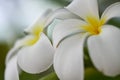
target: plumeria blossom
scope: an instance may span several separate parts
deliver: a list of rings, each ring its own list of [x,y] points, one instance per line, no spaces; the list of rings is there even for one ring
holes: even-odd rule
[[[94,65],[99,71],[108,76],[116,76],[120,74],[120,43],[119,45],[120,37],[120,29],[112,25],[107,24],[108,20],[109,20],[114,17],[120,17],[120,2],[115,3],[109,6],[103,13],[101,17],[99,16],[99,12],[98,7],[97,0],[74,0],[65,8],[67,9],[71,12],[80,17],[82,19],[68,19],[61,22],[54,27],[53,34],[53,44],[56,49],[54,59],[54,68],[60,80],[83,80],[84,78],[84,60],[83,62],[84,54],[84,50],[83,50],[86,45],[88,49],[90,57]]]
[[[40,73],[46,70],[52,65],[53,61],[54,49],[50,41],[45,33],[47,28],[49,25],[55,18],[63,20],[63,19],[72,18],[77,18],[77,16],[65,9],[57,9],[59,10],[51,11],[53,10],[48,10],[38,19],[29,27],[26,30],[25,28],[25,33],[27,33],[27,34],[24,38],[17,41],[14,46],[8,53],[7,57],[6,58],[6,65],[5,76],[5,80],[19,80],[19,75],[21,71],[22,70],[23,70],[29,73]]]
[[[25,44],[29,45],[27,47],[23,47],[20,51],[19,49],[18,56],[18,63],[20,67],[20,68],[29,73],[39,73],[44,71],[48,69],[52,64],[53,60],[54,50],[49,39],[48,38],[44,33],[44,29],[45,29],[46,22],[48,19],[48,18],[50,15],[49,16],[47,11],[44,15],[45,15],[45,18],[41,18],[41,20],[37,20],[38,22],[37,21],[34,25],[33,23],[34,26],[32,26],[27,29],[26,28],[26,32],[27,32],[33,35],[32,37],[31,35],[31,39],[30,41],[26,41]]]
[[[25,31],[29,34],[27,35],[22,39],[18,40],[15,45],[9,52],[6,58],[6,65],[5,76],[5,80],[19,80],[19,72],[20,74],[19,68],[29,73],[39,73],[44,71],[50,67],[53,61],[54,48],[52,46],[50,41],[44,33],[44,30],[47,20],[51,14],[52,12],[51,10],[47,10],[42,17],[41,17],[33,24],[32,25],[29,29],[28,27]]]

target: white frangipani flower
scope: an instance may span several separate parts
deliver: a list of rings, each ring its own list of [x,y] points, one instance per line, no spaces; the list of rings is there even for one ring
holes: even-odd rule
[[[120,37],[120,29],[112,25],[108,25],[107,22],[109,20],[114,17],[120,17],[120,2],[110,5],[103,13],[101,17],[99,19],[99,16],[97,0],[73,0],[71,4],[66,7],[69,11],[82,18],[81,20],[79,19],[69,19],[65,20],[60,23],[56,25],[53,31],[53,44],[56,49],[54,60],[54,68],[60,80],[83,80],[84,78],[84,64],[83,59],[84,53],[83,49],[85,46],[85,42],[87,42],[87,46],[89,51],[89,54],[94,65],[97,69],[105,74],[105,75],[110,76],[115,76],[120,74],[120,61],[119,63],[120,57],[120,43],[119,45]]]
[[[25,30],[28,35],[27,35],[22,39],[18,40],[15,45],[9,52],[6,58],[6,65],[5,76],[5,80],[19,80],[19,76],[20,70],[19,72],[19,67],[23,70],[29,73],[38,73],[42,72],[46,70],[52,65],[54,52],[54,48],[52,46],[50,41],[44,33],[44,31],[43,33],[47,20],[51,14],[52,12],[51,10],[47,10],[42,17],[41,17],[29,28]]]

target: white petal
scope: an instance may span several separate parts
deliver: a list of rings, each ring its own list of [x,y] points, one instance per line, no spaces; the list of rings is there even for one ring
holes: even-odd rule
[[[109,6],[104,12],[102,16],[102,18],[106,18],[107,21],[112,18],[116,17],[120,17],[120,2],[116,2],[118,3],[115,3]]]
[[[5,80],[19,80],[19,72],[17,64],[17,56],[16,56],[12,57],[12,58],[8,63],[6,66],[5,73],[4,78],[5,76]]]
[[[80,20],[80,17],[72,13],[66,9],[62,8],[64,9],[58,9],[53,12],[51,16],[48,20],[46,24],[47,24],[47,25],[55,19],[59,19],[62,20],[67,19],[71,19],[69,18],[75,19],[79,18]]]
[[[53,58],[54,52],[53,48],[50,42],[46,36],[42,33],[40,36],[40,38],[34,45],[26,47],[23,47],[20,51],[19,49],[18,56],[18,63],[20,67],[20,68],[29,73],[38,73],[42,72],[46,70],[50,67],[53,62]]]
[[[49,18],[52,13],[52,11],[53,10],[49,9],[45,11],[42,16],[41,16],[33,22],[31,26],[30,26],[24,30],[26,33],[30,33],[34,34],[34,29],[36,28],[40,28],[41,27],[45,28],[47,26],[45,26],[48,18]]]
[[[6,57],[6,63],[5,61],[6,65],[10,59],[17,54],[17,53],[21,47],[25,46],[25,42],[26,42],[31,39],[33,39],[33,35],[29,35],[17,41],[14,46],[8,53]]]
[[[67,8],[66,6],[66,8],[77,15],[78,15],[82,18],[85,19],[86,17],[86,16],[90,15],[94,15],[94,16],[99,18],[98,11],[98,7],[97,0],[73,0],[71,4],[70,5],[69,4]]]
[[[90,53],[90,57],[91,57],[94,64],[98,70],[102,72],[106,75],[111,76],[115,76],[120,74],[120,43],[119,45],[120,41],[120,31],[119,29],[115,27],[110,25],[105,25],[107,26],[103,26],[102,33],[101,31],[100,35],[92,36],[89,38],[88,39],[88,48]]]
[[[17,54],[17,52],[19,49],[19,47],[13,47],[8,53],[6,57],[6,62],[5,60],[6,65],[7,65],[10,59]]]
[[[84,30],[81,30],[81,25],[85,25],[86,23],[80,20],[74,19],[67,19],[69,20],[65,20],[60,23],[56,25],[53,31],[53,46],[56,47],[61,40],[70,35],[78,32],[82,32]]]
[[[61,80],[83,80],[84,73],[84,69],[83,56],[83,50],[84,42],[87,36],[86,34],[77,34],[75,35],[70,37],[66,39],[60,44],[56,50],[54,61],[54,67],[55,71],[60,79]]]
[[[54,19],[54,21],[48,26],[47,31],[47,36],[50,37],[48,38],[52,40],[52,36],[54,27],[59,23],[62,21],[64,21],[59,19]]]

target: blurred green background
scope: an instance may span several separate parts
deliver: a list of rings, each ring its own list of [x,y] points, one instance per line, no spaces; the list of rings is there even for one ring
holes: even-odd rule
[[[24,36],[23,30],[35,20],[33,19],[35,19],[47,9],[50,8],[54,10],[58,8],[61,8],[68,5],[72,0],[0,0],[0,80],[4,80],[4,72],[5,64],[4,66],[5,59],[7,52],[11,49],[14,44],[16,40]],[[92,68],[88,68],[87,70],[86,68],[86,80],[120,80],[119,76],[115,78],[111,78],[105,77],[100,73],[96,71],[96,70]],[[20,77],[20,80],[37,80],[42,76],[44,76],[44,74],[33,75],[29,74],[28,74],[24,72]],[[103,12],[106,7],[115,2],[120,1],[118,0],[99,0],[100,9],[100,13]],[[107,23],[113,24],[119,27],[120,27],[120,23],[117,21],[120,21],[120,19],[116,19],[116,18],[111,20]]]

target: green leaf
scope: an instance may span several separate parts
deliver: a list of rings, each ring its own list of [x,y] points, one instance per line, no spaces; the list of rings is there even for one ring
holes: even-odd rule
[[[59,80],[56,74],[54,73],[56,72],[53,72],[49,74],[48,75],[43,77],[44,78],[38,79],[41,80]]]

